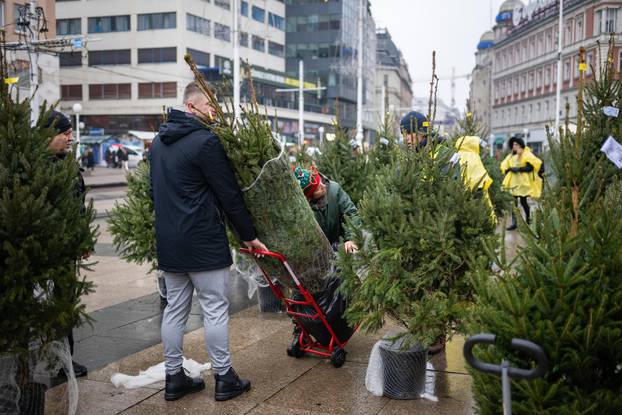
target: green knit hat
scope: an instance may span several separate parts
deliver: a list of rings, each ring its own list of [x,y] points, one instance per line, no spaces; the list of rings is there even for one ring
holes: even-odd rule
[[[295,177],[299,182],[300,186],[304,193],[307,198],[309,198],[314,194],[318,187],[320,182],[320,177],[318,172],[316,168],[312,167],[309,169],[304,169],[299,166],[295,168],[294,173]]]

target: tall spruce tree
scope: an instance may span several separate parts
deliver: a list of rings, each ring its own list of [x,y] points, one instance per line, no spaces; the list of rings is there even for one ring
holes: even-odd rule
[[[419,151],[411,149],[400,150],[397,161],[383,168],[360,203],[359,210],[364,227],[372,236],[366,242],[361,228],[356,228],[356,241],[362,249],[355,255],[346,255],[341,251],[338,260],[343,283],[341,288],[351,301],[346,316],[353,322],[360,322],[365,331],[374,331],[382,327],[386,317],[391,317],[404,327],[407,338],[406,345],[417,341],[428,347],[440,337],[448,336],[462,320],[471,304],[472,288],[466,273],[470,268],[470,259],[484,256],[482,241],[492,238],[494,225],[484,200],[466,188],[458,175],[449,172],[451,151],[439,152],[431,144]]]
[[[49,140],[55,135],[54,128],[43,128],[51,109],[44,104],[34,127],[31,122],[30,99],[20,100],[16,90],[11,91],[5,80],[8,76],[6,56],[0,30],[0,289],[0,354],[18,355],[22,364],[20,371],[27,371],[27,356],[33,343],[42,348],[56,340],[63,341],[70,329],[87,316],[80,298],[92,290],[92,284],[77,274],[87,268],[81,258],[93,248],[97,230],[93,227],[94,213],[91,203],[85,210],[81,194],[77,193],[78,165],[72,153],[63,159],[56,158],[48,149]]]
[[[140,163],[134,172],[127,175],[128,187],[127,196],[122,202],[116,203],[109,216],[108,223],[110,231],[113,236],[113,243],[123,259],[139,264],[147,262],[150,266],[150,271],[157,270],[157,260],[155,234],[155,213],[151,196],[150,173],[149,163]]]
[[[470,332],[489,332],[498,335],[497,347],[479,350],[477,358],[498,363],[502,357],[509,358],[513,366],[528,367],[530,363],[521,355],[508,347],[511,338],[526,338],[542,346],[550,361],[550,368],[543,378],[529,381],[512,381],[513,409],[515,414],[622,414],[622,183],[620,174],[599,150],[608,135],[620,139],[622,132],[621,118],[608,117],[603,112],[604,107],[622,105],[622,91],[618,74],[614,73],[613,45],[611,43],[607,59],[597,77],[589,82],[584,100],[583,78],[585,74],[584,50],[580,54],[581,76],[578,97],[578,121],[576,134],[562,128],[559,141],[549,136],[552,164],[557,180],[548,190],[531,227],[522,224],[519,228],[526,245],[519,251],[516,263],[510,264],[503,258],[495,258],[503,271],[491,277],[489,269],[482,267],[474,276],[478,302],[470,326]],[[501,383],[490,375],[473,372],[475,397],[480,414],[495,414],[501,411]]]

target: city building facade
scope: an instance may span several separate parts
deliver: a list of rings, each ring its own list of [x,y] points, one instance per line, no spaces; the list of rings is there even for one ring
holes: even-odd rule
[[[496,143],[505,142],[511,135],[522,135],[536,152],[542,151],[547,138],[544,125],[554,125],[556,102],[559,2],[554,0],[534,1],[524,5],[520,0],[508,0],[503,4],[497,17],[494,29],[494,45],[491,49],[492,58],[491,128]],[[621,63],[620,48],[622,44],[622,5],[621,1],[601,0],[564,0],[562,71],[562,120],[566,115],[565,106],[570,105],[569,116],[571,125],[576,123],[577,109],[576,96],[579,77],[579,50],[582,46],[586,50],[587,66],[586,77],[592,77],[593,71],[600,71],[607,56],[607,49],[610,33],[615,33],[614,64],[619,71]],[[472,95],[480,93],[472,90]]]
[[[58,35],[85,39],[81,47],[60,54],[61,92],[61,108],[70,114],[73,103],[82,103],[82,117],[87,129],[104,129],[106,133],[117,134],[130,130],[156,131],[162,120],[163,107],[181,107],[184,87],[195,78],[184,60],[186,53],[190,55],[209,80],[218,83],[224,79],[232,80],[234,34],[232,28],[232,0],[172,0],[164,2],[144,0],[58,0],[56,4]],[[293,94],[278,93],[277,88],[296,87],[299,80],[285,76],[285,3],[281,0],[239,0],[239,41],[242,78],[247,79],[246,62],[250,65],[253,82],[259,103],[265,105],[276,130],[280,130],[285,136],[297,134],[298,128],[297,101]],[[316,113],[308,113],[305,117],[309,128],[330,124],[330,117]],[[242,84],[242,104],[249,99],[250,91],[246,82]],[[232,95],[230,86],[222,89],[222,96]]]
[[[412,79],[409,72],[409,68],[401,52],[394,43],[388,30],[384,28],[377,30],[376,35],[377,42],[376,51],[376,93],[375,103],[378,108],[374,108],[370,111],[381,120],[383,119],[383,111],[390,116],[393,121],[394,132],[399,135],[399,122],[402,116],[412,109],[413,98],[412,83]]]
[[[494,33],[488,30],[480,39],[475,56],[476,60],[476,65],[471,74],[471,79],[469,101],[469,110],[472,114],[481,124],[487,132],[491,132],[491,103],[492,81],[492,49],[494,45]]]
[[[375,26],[368,0],[328,0],[324,1],[308,0],[287,0],[286,72],[289,77],[298,77],[299,60],[304,61],[304,78],[327,88],[316,104],[310,104],[317,111],[328,114],[338,115],[343,128],[354,129],[356,125],[357,107],[358,26],[360,5],[364,6],[363,15],[363,104],[364,108],[374,108],[376,43]],[[363,125],[367,139],[378,124],[378,115],[370,111],[364,111]]]
[[[32,91],[31,87],[35,81],[33,77],[35,62],[37,66],[37,93],[40,102],[55,103],[59,98],[59,59],[54,53],[37,53],[35,48],[25,46],[31,43],[33,39],[28,31],[23,29],[23,25],[18,24],[18,21],[26,19],[30,11],[29,5],[33,1],[21,0],[14,0],[8,1],[0,0],[0,29],[4,29],[8,47],[7,54],[8,68],[11,78],[18,80],[14,85],[14,93],[18,90],[20,98],[29,97]],[[52,39],[56,38],[55,9],[55,0],[39,0],[33,4],[39,11],[35,10],[36,19],[29,19],[29,26],[32,31],[35,40]]]

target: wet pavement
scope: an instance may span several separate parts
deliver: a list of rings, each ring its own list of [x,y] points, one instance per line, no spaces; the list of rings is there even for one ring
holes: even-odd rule
[[[462,338],[457,337],[448,343],[446,351],[430,359],[426,390],[438,398],[438,402],[423,399],[400,401],[374,396],[367,391],[364,384],[369,354],[374,343],[387,331],[394,328],[390,323],[379,333],[372,335],[356,333],[346,349],[348,353],[345,365],[336,370],[327,359],[306,356],[299,359],[288,357],[284,351],[291,338],[291,322],[284,314],[261,314],[255,305],[231,315],[230,334],[234,366],[240,374],[251,379],[254,388],[248,393],[229,402],[215,402],[213,398],[214,381],[210,372],[205,373],[206,390],[173,402],[165,402],[162,382],[134,390],[116,389],[110,382],[111,375],[116,372],[134,375],[143,370],[162,361],[162,345],[158,344],[118,360],[90,373],[86,379],[79,380],[79,414],[354,414],[472,414],[471,378],[467,375],[462,357]],[[186,334],[184,341],[185,356],[200,362],[207,361],[202,328]],[[64,384],[49,390],[46,397],[47,413],[60,413],[65,409],[67,392]]]

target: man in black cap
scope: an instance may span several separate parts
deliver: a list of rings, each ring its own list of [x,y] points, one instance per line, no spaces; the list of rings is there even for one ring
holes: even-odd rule
[[[400,123],[400,128],[403,135],[405,143],[412,148],[418,150],[426,145],[428,139],[429,121],[425,115],[416,111],[411,111],[403,117]]]
[[[48,145],[48,148],[54,156],[53,161],[62,160],[71,149],[72,141],[72,125],[70,120],[63,114],[57,111],[52,111],[44,124],[45,128],[53,127],[56,133],[51,139]],[[76,195],[81,198],[84,204],[86,192],[86,187],[81,172],[82,169],[78,169],[78,180],[76,184]],[[88,372],[86,367],[72,360],[72,364],[75,376],[80,377],[86,376]],[[72,330],[69,330],[67,338],[70,348],[71,355],[73,356],[74,348],[74,342]]]

